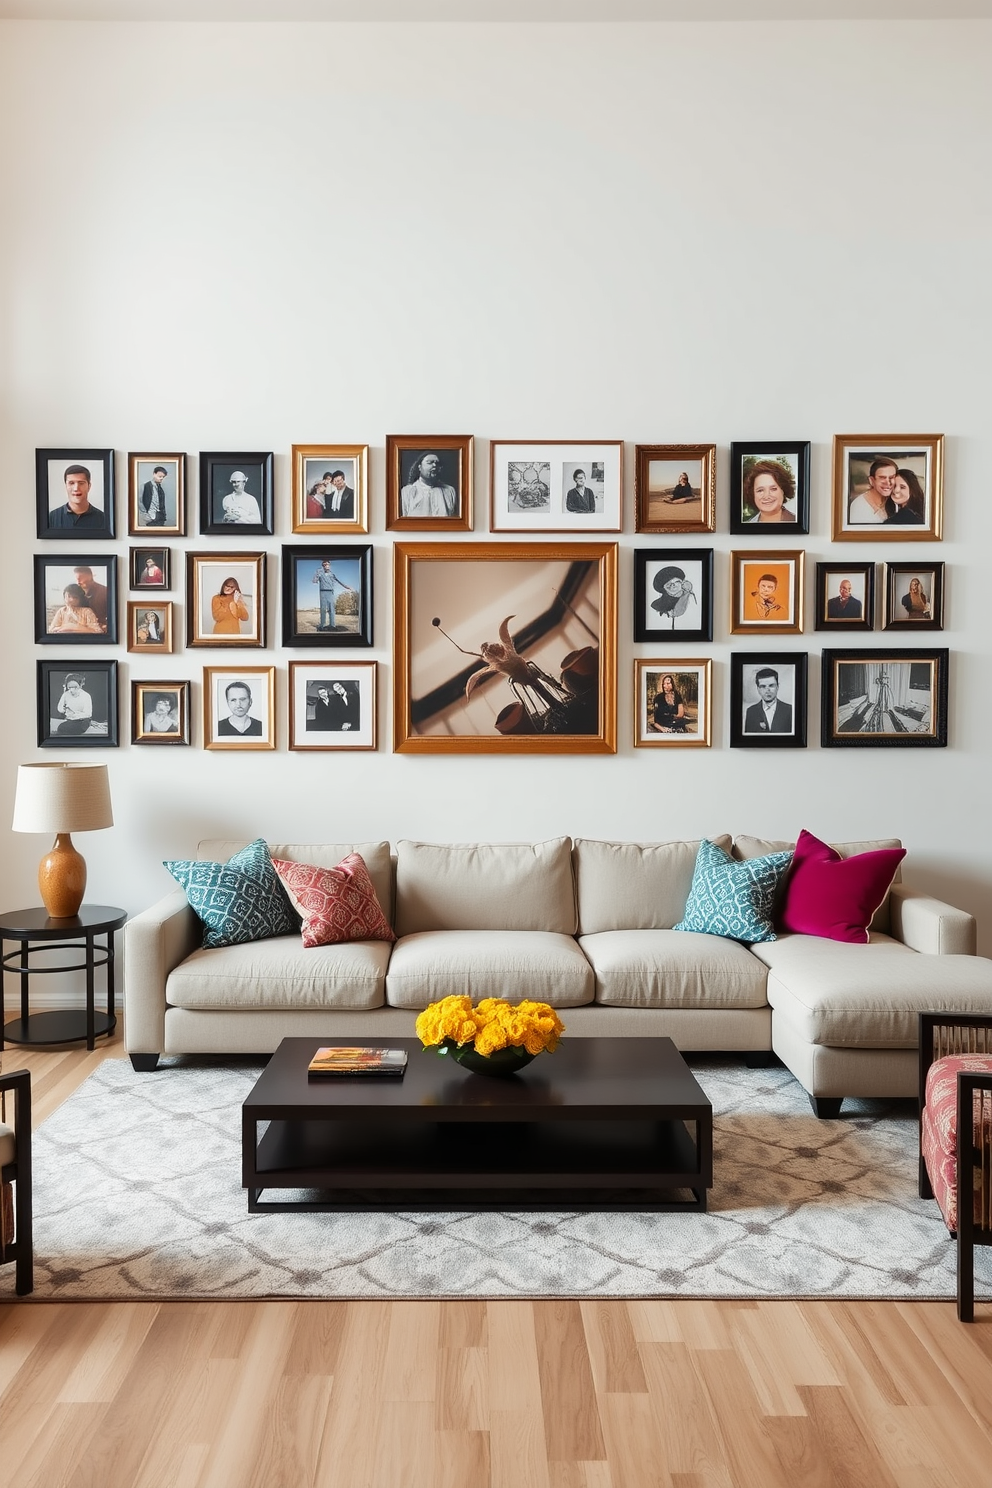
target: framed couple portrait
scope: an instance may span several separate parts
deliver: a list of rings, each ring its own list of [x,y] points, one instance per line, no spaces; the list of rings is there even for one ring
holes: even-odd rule
[[[368,533],[368,445],[346,444],[292,445],[293,517],[293,533],[320,534]]]
[[[203,743],[206,750],[232,750],[239,751],[274,750],[276,746],[275,717],[275,666],[209,667],[203,669]]]
[[[852,650],[824,649],[821,660],[821,747],[947,747],[948,714],[948,650],[941,649],[902,647]]]
[[[36,497],[37,535],[39,539],[76,540],[100,540],[115,536],[114,504],[114,449],[65,448],[36,450]]]
[[[321,647],[334,646],[367,647],[372,645],[372,544],[332,544],[285,545],[282,550],[282,644],[294,647]]]
[[[648,533],[715,532],[715,490],[716,444],[670,444],[666,445],[637,445],[635,449],[635,531]]]
[[[186,552],[186,599],[187,645],[193,647],[262,647],[265,643],[265,554],[261,552],[239,552],[223,554]]]
[[[470,435],[414,436],[387,435],[386,443],[386,530],[471,531],[473,526],[474,437]]]
[[[839,562],[818,562],[816,566],[815,630],[858,631],[870,631],[874,628],[875,606],[875,562]]]
[[[730,745],[735,748],[805,748],[807,744],[807,654],[792,652],[764,652],[760,653],[731,653],[731,712]]]
[[[62,661],[38,661],[36,685],[37,701],[37,741],[40,748],[88,748],[118,747],[118,665],[116,661],[87,658],[84,664],[74,666]]]
[[[184,453],[157,454],[153,453],[129,453],[128,458],[128,531],[133,537],[149,533],[153,535],[183,536],[185,532],[185,483],[186,457]]]
[[[809,533],[809,485],[810,441],[760,441],[732,442],[730,454],[730,532],[736,535],[759,535],[762,539],[794,536]]]
[[[635,710],[634,729],[634,745],[648,747],[711,746],[711,728],[712,662],[708,659],[673,658],[635,660],[634,693]]]
[[[190,745],[190,683],[186,681],[135,681],[131,682],[131,740],[132,744],[165,745]]]
[[[35,640],[39,644],[117,644],[117,561],[114,555],[57,555],[35,554],[34,565]]]
[[[375,662],[340,663],[291,661],[289,665],[289,749],[298,751],[373,750],[377,748],[376,710],[376,688],[377,666]]]
[[[622,526],[622,489],[623,441],[580,441],[550,440],[530,442],[492,441],[490,445],[490,530],[494,533],[568,533],[574,535],[620,531]]]
[[[759,552],[737,551],[731,553],[732,597],[730,630],[732,634],[762,633],[773,634],[801,633],[803,628],[804,568],[805,550]]]
[[[273,531],[273,452],[201,452],[199,456],[200,500],[200,535],[230,536],[236,534],[248,536],[271,535]]]
[[[943,515],[943,435],[888,435],[836,435],[833,442],[833,490],[832,535],[834,541],[940,541]]]
[[[671,638],[688,642],[713,640],[713,550],[680,548],[634,549],[634,641],[642,642]]]

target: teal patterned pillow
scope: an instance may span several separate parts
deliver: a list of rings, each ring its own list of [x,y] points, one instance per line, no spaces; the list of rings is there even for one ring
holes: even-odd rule
[[[674,929],[721,936],[749,944],[776,938],[772,920],[773,907],[779,887],[792,860],[791,849],[738,862],[720,847],[704,839],[699,846],[693,879],[683,918]]]
[[[239,944],[299,931],[299,921],[276,873],[265,840],[257,839],[225,862],[178,860],[165,861],[164,865],[183,888],[191,906],[204,925],[203,946],[207,948]]]

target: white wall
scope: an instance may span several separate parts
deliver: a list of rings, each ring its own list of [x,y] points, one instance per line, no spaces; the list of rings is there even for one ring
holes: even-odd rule
[[[170,886],[160,858],[191,853],[199,836],[505,838],[568,834],[623,838],[743,831],[792,837],[801,826],[834,838],[900,834],[912,851],[907,876],[986,918],[992,867],[989,845],[989,470],[990,24],[982,23],[524,26],[2,24],[0,40],[3,583],[6,725],[0,736],[0,820],[9,820],[16,763],[54,755],[35,747],[35,661],[64,653],[33,645],[31,552],[56,549],[34,538],[34,448],[78,445],[138,450],[269,449],[276,451],[276,536],[271,540],[269,637],[278,638],[278,549],[291,536],[289,448],[293,442],[370,442],[376,597],[374,651],[381,667],[379,752],[307,756],[285,751],[287,653],[276,646],[249,659],[278,666],[278,753],[206,753],[200,746],[202,665],[224,663],[230,653],[186,650],[137,662],[120,647],[123,747],[103,753],[111,768],[117,826],[79,840],[90,866],[90,898],[139,910]],[[412,757],[391,754],[391,535],[383,532],[383,445],[389,431],[477,435],[477,540],[486,536],[488,438],[625,438],[628,450],[620,600],[620,748],[617,757]],[[812,525],[806,559],[924,556],[946,561],[947,633],[952,661],[948,750],[819,750],[819,632],[780,641],[810,654],[810,748],[767,752],[729,750],[729,550],[727,471],[731,439],[812,439]],[[658,648],[632,645],[632,548],[661,540],[633,535],[633,443],[718,441],[718,533],[676,540],[717,550],[714,749],[671,753],[632,748],[632,657]],[[927,549],[829,544],[830,441],[834,432],[943,431],[947,437],[945,542]],[[134,748],[127,744],[131,676],[192,678],[195,748]],[[0,867],[0,904],[30,904],[41,839],[7,835]],[[183,575],[182,548],[220,546],[194,536],[173,543],[173,575]],[[191,461],[191,530],[196,530],[196,460]],[[127,531],[121,479],[117,522]]]

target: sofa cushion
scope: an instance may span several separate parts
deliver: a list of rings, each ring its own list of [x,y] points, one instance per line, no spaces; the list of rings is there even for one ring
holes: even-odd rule
[[[644,930],[671,929],[683,916],[692,881],[700,840],[656,842],[618,842],[576,839],[573,850],[580,935],[628,929]],[[732,843],[728,835],[711,839],[729,854]]]
[[[593,969],[571,936],[543,931],[422,931],[399,939],[393,949],[386,981],[386,998],[389,1005],[419,1009],[448,995],[469,995],[474,1003],[486,997],[502,997],[513,1003],[527,998],[563,1008],[592,1002],[594,986]]]
[[[294,862],[287,859],[273,858],[273,864],[294,909],[302,919],[302,943],[308,948],[350,941],[373,940],[393,941],[395,936],[383,912],[361,854],[348,854],[334,869]]]
[[[361,855],[371,877],[379,903],[391,922],[393,899],[391,849],[388,841],[334,844],[301,844],[269,842],[267,846],[272,857],[329,868],[335,867],[344,857],[353,852]],[[237,841],[215,840],[203,840],[197,846],[197,858],[226,858],[245,844]]]
[[[580,937],[579,944],[593,967],[596,979],[595,1002],[618,1007],[749,1009],[766,1006],[766,967],[735,940],[669,929],[607,931]]]
[[[684,916],[674,929],[727,937],[749,944],[776,938],[771,917],[778,889],[791,860],[791,852],[781,852],[745,861],[737,861],[721,848],[704,839],[699,848],[692,884]]]
[[[734,838],[733,855],[743,860],[783,850],[794,850],[795,842],[777,839],[761,839],[744,834]],[[846,858],[868,852],[902,848],[900,839],[877,839],[848,842],[833,842],[828,845],[842,857]],[[871,928],[887,935],[890,930],[889,902],[887,893],[882,903],[876,911],[871,923]],[[897,883],[901,881],[901,868],[897,867],[892,882]]]
[[[895,873],[905,855],[905,849],[880,849],[845,857],[803,829],[799,835],[785,887],[779,918],[780,929],[856,944],[868,944],[868,928],[876,911],[887,895]]]
[[[383,942],[353,942],[307,949],[298,938],[283,938],[218,949],[196,951],[171,972],[166,983],[166,999],[170,1005],[191,1009],[369,1009],[382,1006],[390,946]]]
[[[222,947],[287,935],[299,930],[299,922],[275,871],[264,840],[257,839],[223,862],[210,860],[166,860],[164,865],[182,887],[192,908],[203,924],[203,947]]]
[[[774,1020],[784,1017],[805,1042],[821,1046],[911,1049],[918,1044],[918,1015],[920,1011],[992,1013],[992,961],[972,956],[919,954],[872,929],[867,947],[803,935],[784,935],[774,942],[754,946],[753,953],[769,967],[767,994]]]
[[[397,843],[395,928],[400,936],[429,931],[457,930],[544,931],[573,936],[577,927],[569,839],[564,837],[538,843],[436,844],[404,840]]]

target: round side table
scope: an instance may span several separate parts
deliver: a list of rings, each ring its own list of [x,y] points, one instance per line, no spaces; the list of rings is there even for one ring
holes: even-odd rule
[[[112,1032],[116,1025],[114,973],[114,934],[128,919],[125,911],[117,907],[83,904],[77,916],[53,920],[42,907],[0,914],[0,949],[8,940],[19,943],[19,949],[2,954],[2,973],[21,977],[21,1016],[0,1025],[0,1051],[5,1041],[20,1045],[50,1045],[85,1040],[87,1049],[94,1050],[96,1037]],[[30,975],[53,974],[84,969],[86,974],[86,1008],[29,1013]],[[50,950],[72,950],[84,952],[82,961],[59,965],[31,965],[31,957]],[[94,1004],[95,972],[100,966],[106,970],[106,1012],[97,1012]],[[96,943],[99,936],[105,937],[103,944]]]

